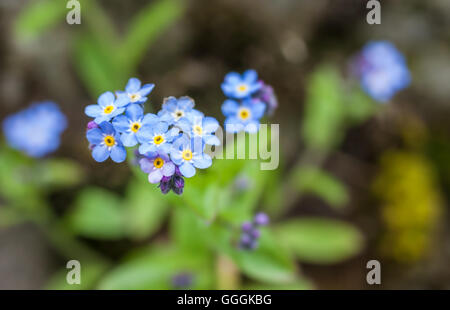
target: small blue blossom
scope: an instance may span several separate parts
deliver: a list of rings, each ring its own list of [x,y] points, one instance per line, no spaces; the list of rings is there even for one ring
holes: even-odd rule
[[[142,137],[141,130],[144,126],[151,126],[152,124],[156,124],[160,119],[154,114],[149,113],[144,116],[143,108],[139,104],[134,104],[127,107],[125,115],[120,115],[114,118],[112,123],[114,127],[121,135],[121,141],[125,147],[131,147],[135,146],[139,142],[144,142],[144,137]]]
[[[227,132],[235,133],[244,130],[250,133],[256,133],[259,129],[259,120],[264,114],[266,108],[265,104],[258,100],[244,100],[240,105],[238,102],[229,99],[224,102],[222,106],[222,112],[226,117],[225,124],[225,128]]]
[[[117,91],[116,93],[118,97],[124,97],[128,99],[128,103],[134,103],[141,104],[147,102],[147,97],[154,88],[156,86],[153,84],[146,84],[141,87],[141,81],[136,78],[130,78],[126,86],[125,91]]]
[[[140,131],[140,140],[143,141],[139,148],[139,151],[141,154],[154,153],[158,152],[163,153],[169,153],[172,147],[171,143],[174,139],[179,133],[178,128],[173,128],[169,129],[169,126],[167,122],[160,121],[152,126],[147,125],[143,127]]]
[[[211,166],[212,160],[210,156],[203,153],[204,148],[204,144],[202,139],[197,138],[193,138],[189,139],[186,135],[184,135],[174,141],[170,156],[172,160],[179,168],[182,175],[188,178],[194,176],[196,172],[196,168],[201,169],[205,169]]]
[[[363,49],[356,59],[356,61],[353,65],[356,73],[360,79],[361,85],[365,92],[369,94],[374,99],[381,102],[389,101],[397,92],[409,86],[411,79],[410,73],[403,55],[397,50],[393,44],[387,41],[374,41],[367,44]]]
[[[94,121],[99,124],[105,121],[109,121],[116,116],[123,113],[125,110],[125,106],[129,103],[128,99],[122,96],[116,99],[112,92],[104,92],[98,99],[98,105],[90,105],[85,108],[85,113],[87,116],[95,118]]]
[[[192,113],[178,123],[181,130],[186,133],[191,137],[197,138],[201,138],[205,144],[218,146],[220,145],[220,141],[214,134],[219,127],[219,123],[215,118],[211,117],[205,117],[201,114],[202,115],[194,114]]]
[[[170,97],[166,98],[162,106],[162,110],[158,114],[162,120],[167,122],[171,125],[177,124],[181,120],[185,120],[187,116],[192,114],[196,116],[202,116],[203,114],[193,108],[195,104],[193,99],[189,97],[185,96],[180,98]]]
[[[107,122],[100,123],[98,128],[91,129],[87,132],[86,136],[88,140],[93,146],[92,155],[94,159],[98,162],[103,162],[110,157],[113,161],[118,163],[123,162],[126,158],[126,151],[122,144],[120,140],[120,136],[115,130],[111,123]]]
[[[163,177],[169,178],[173,176],[175,172],[175,166],[172,162],[167,154],[162,153],[158,153],[150,157],[145,157],[139,160],[140,167],[143,172],[148,174],[148,178],[149,182],[154,184],[156,183],[160,183]]]
[[[241,76],[239,73],[233,72],[228,73],[225,77],[225,79],[221,86],[222,89],[225,95],[231,98],[238,99],[244,99],[249,97],[260,89],[262,85],[258,80],[258,76],[255,70],[246,70]]]
[[[60,137],[67,126],[67,119],[55,103],[47,101],[48,102],[37,103],[15,114],[8,116],[3,122],[3,130],[7,142],[13,148],[23,152],[32,157],[42,157],[56,150],[60,144]]]

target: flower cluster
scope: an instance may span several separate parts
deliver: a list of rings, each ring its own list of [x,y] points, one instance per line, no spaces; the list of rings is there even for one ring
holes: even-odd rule
[[[15,114],[8,116],[3,123],[3,130],[8,144],[13,148],[23,152],[29,156],[39,158],[57,150],[60,144],[60,139],[61,135],[67,126],[67,120],[64,114],[62,113],[57,104],[48,101],[34,104],[27,108]]]
[[[360,80],[361,85],[365,92],[369,94],[374,99],[381,102],[389,101],[397,92],[407,87],[411,81],[410,73],[407,66],[405,58],[395,47],[392,43],[385,41],[375,41],[368,43],[358,55],[353,60],[352,65],[354,73]]]
[[[258,79],[258,74],[253,70],[247,70],[242,75],[235,72],[231,72],[226,75],[224,81],[221,86],[223,92],[229,98],[222,104],[222,113],[226,116],[225,124],[225,128],[227,132],[235,133],[243,130],[250,133],[254,133],[259,130],[260,120],[265,114],[271,115],[278,105],[276,97],[271,86]]]
[[[86,136],[89,142],[93,158],[100,163],[110,158],[117,163],[125,161],[127,154],[125,147],[136,147],[138,151],[137,162],[143,172],[148,174],[149,183],[159,184],[161,191],[165,194],[172,190],[177,194],[182,194],[184,186],[184,177],[189,178],[196,174],[196,169],[205,169],[212,165],[212,158],[204,153],[205,145],[219,145],[221,141],[214,135],[220,124],[213,117],[205,117],[203,113],[194,108],[194,101],[188,97],[175,98],[171,97],[165,99],[161,110],[156,114],[149,113],[144,114],[143,104],[147,101],[147,97],[154,88],[154,84],[147,84],[142,86],[140,81],[132,77],[128,82],[125,91],[117,91],[115,96],[112,92],[106,92],[99,97],[97,105],[91,105],[85,108],[85,114],[95,119],[88,123]]]
[[[258,228],[269,224],[269,217],[264,213],[257,213],[251,222],[249,221],[243,223],[241,227],[242,232],[239,243],[239,247],[243,249],[250,250],[255,249],[258,245],[258,240],[260,236],[260,231]]]

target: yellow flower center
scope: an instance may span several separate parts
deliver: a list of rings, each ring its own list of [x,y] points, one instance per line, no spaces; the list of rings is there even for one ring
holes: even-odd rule
[[[201,136],[203,131],[201,126],[199,125],[195,125],[193,128],[194,133],[200,136]]]
[[[239,92],[246,92],[248,90],[248,86],[245,84],[240,84],[237,88]]]
[[[190,161],[192,159],[193,155],[191,150],[187,149],[185,150],[183,150],[182,153],[182,158],[187,161]]]
[[[104,142],[106,146],[111,147],[115,145],[115,138],[112,136],[108,135],[104,137]]]
[[[134,133],[138,132],[141,126],[141,124],[137,122],[135,124],[134,122],[131,126],[131,129]]]
[[[141,98],[140,94],[136,93],[134,94],[129,94],[129,99],[130,97],[131,102],[135,102],[139,100],[140,98],[141,100]]]
[[[241,108],[238,113],[239,118],[242,118],[240,119],[245,120],[249,118],[251,114],[249,109],[245,108]]]
[[[154,167],[159,168],[161,168],[164,164],[164,160],[160,157],[159,157],[155,159],[153,163],[154,165]]]
[[[114,107],[113,105],[109,105],[104,108],[104,112],[105,114],[109,114],[114,111]]]
[[[155,136],[153,140],[154,144],[158,145],[164,142],[164,139],[162,135],[159,135]]]

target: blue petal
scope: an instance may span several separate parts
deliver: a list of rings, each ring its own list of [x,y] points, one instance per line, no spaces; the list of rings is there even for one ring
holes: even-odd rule
[[[89,130],[86,135],[87,138],[90,143],[94,145],[97,145],[102,142],[103,138],[103,136],[102,132],[99,128],[96,128]]]
[[[109,105],[113,105],[115,100],[115,97],[113,93],[111,92],[106,92],[99,96],[98,100],[98,104],[103,108],[104,108]]]
[[[248,70],[244,72],[243,76],[243,80],[249,84],[255,83],[257,81],[258,77],[258,75],[256,71],[254,70]]]
[[[250,107],[253,120],[254,119],[260,119],[264,114],[266,109],[266,105],[260,101],[256,101],[258,102],[251,103],[249,107]]]
[[[145,154],[150,152],[152,153],[157,152],[158,149],[157,148],[155,145],[148,143],[144,143],[140,145],[139,150],[140,154]]]
[[[173,149],[171,150],[170,155],[171,159],[176,165],[180,165],[183,161],[182,156],[182,152],[180,150],[171,148]]]
[[[142,121],[142,125],[149,125],[157,123],[159,120],[158,116],[155,116],[157,115],[150,113],[146,113]]]
[[[141,119],[143,115],[143,110],[141,106],[137,104],[131,104],[126,110],[126,114],[130,120],[135,121],[137,121]]]
[[[109,149],[105,146],[102,146],[98,145],[96,146],[95,146],[92,152],[92,155],[95,161],[99,162],[103,162],[109,157],[110,153],[108,150]]]
[[[241,76],[239,73],[235,72],[229,72],[225,77],[225,83],[230,84],[237,84],[241,82],[242,81]]]
[[[123,133],[121,136],[121,140],[124,146],[127,147],[131,147],[135,146],[138,143],[135,132],[134,134],[133,132],[130,133]]]
[[[163,109],[168,111],[171,112],[175,111],[175,110],[177,107],[177,100],[176,98],[171,96],[172,97],[165,98],[162,107]]]
[[[221,108],[222,109],[222,113],[226,116],[235,115],[237,112],[239,108],[239,104],[236,101],[232,100],[226,100],[223,104]]]
[[[213,135],[206,135],[202,137],[205,144],[218,146],[218,145],[222,144],[221,143],[217,136]]]
[[[141,86],[141,83],[139,79],[135,78],[130,78],[127,84],[125,89],[127,93],[134,93],[138,92]]]
[[[225,120],[225,124],[224,122],[226,132],[235,133],[236,133],[243,130],[244,128],[244,127],[241,121],[240,121],[235,117],[230,117]]]
[[[215,118],[211,117],[204,117],[202,123],[203,132],[206,133],[212,133],[216,131],[218,129],[219,125],[218,121]]]
[[[249,123],[245,125],[245,131],[249,133],[254,133],[258,132],[260,124],[259,122],[254,120],[255,121],[250,121]]]
[[[206,154],[202,154],[202,156],[195,156],[193,159],[193,164],[196,168],[203,169],[210,167],[212,163],[212,160],[210,156]]]
[[[193,99],[189,97],[185,96],[178,99],[178,107],[183,110],[186,111],[187,111],[191,110],[194,106],[195,105]]]
[[[130,103],[130,100],[128,96],[119,96],[114,103],[115,106],[119,108],[122,107],[124,107]]]
[[[85,108],[85,114],[90,117],[97,117],[102,114],[102,108],[98,105],[90,105]]]
[[[187,178],[193,177],[195,175],[196,171],[192,164],[188,163],[189,162],[184,162],[180,167],[180,172]]]
[[[145,84],[141,89],[139,92],[139,94],[143,97],[147,96],[154,88],[155,86],[155,84]]]
[[[117,146],[119,145],[115,146],[111,149],[111,155],[110,153],[111,158],[114,162],[119,163],[123,162],[126,158],[127,153],[126,152],[125,148],[122,146]]]
[[[158,152],[169,153],[172,147],[173,146],[169,143],[162,143],[164,144],[160,144],[158,148],[159,149]]]
[[[114,134],[115,132],[114,128],[111,123],[107,122],[103,122],[99,124],[99,126],[103,133],[110,134]]]
[[[167,132],[169,124],[165,122],[160,122],[154,125],[154,133],[163,133]]]
[[[115,129],[119,132],[127,132],[130,128],[130,123],[128,117],[127,117],[124,115],[118,115],[112,122],[112,123]]]

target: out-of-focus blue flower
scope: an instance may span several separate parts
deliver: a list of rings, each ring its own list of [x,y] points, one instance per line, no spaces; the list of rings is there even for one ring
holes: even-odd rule
[[[175,172],[175,165],[171,161],[168,155],[163,153],[159,153],[151,157],[144,157],[139,161],[140,167],[143,172],[148,174],[148,178],[149,182],[154,184],[156,183],[160,183],[163,177],[171,177]]]
[[[225,95],[231,98],[238,99],[242,99],[247,98],[253,94],[261,88],[261,84],[258,80],[258,76],[255,70],[246,70],[241,76],[239,73],[233,72],[228,73],[225,77],[225,79],[221,86],[222,89]]]
[[[172,281],[172,285],[174,289],[187,289],[192,286],[193,282],[193,278],[194,278],[192,274],[188,272],[183,272],[173,276]]]
[[[60,136],[67,126],[67,121],[65,116],[54,102],[48,102],[37,103],[15,114],[8,116],[3,123],[3,131],[8,144],[13,148],[21,151],[32,157],[42,157],[56,150],[60,144]]]
[[[393,44],[387,41],[374,41],[367,44],[355,59],[355,63],[352,64],[355,72],[360,79],[361,85],[365,92],[369,94],[374,99],[381,102],[385,102],[389,100],[399,91],[410,85],[411,77],[404,56],[397,50]]]
[[[120,140],[120,136],[115,130],[111,123],[107,122],[103,122],[99,124],[99,128],[95,128],[88,131],[86,135],[87,139],[91,143],[93,147],[92,154],[93,158],[98,162],[103,162],[110,157],[113,161],[118,163],[123,162],[126,158],[126,151],[122,144]]]
[[[264,114],[266,108],[265,104],[258,100],[245,100],[240,104],[233,100],[226,100],[222,106],[222,112],[226,117],[225,124],[225,128],[227,132],[231,132],[235,133],[244,130],[250,133],[256,133],[259,129],[259,120]]]
[[[179,120],[184,120],[187,116],[192,114],[196,116],[203,116],[203,114],[193,108],[195,104],[193,99],[189,97],[185,96],[180,98],[170,97],[166,98],[162,106],[162,111],[158,112],[158,116],[160,116],[161,120],[169,123],[169,125],[178,124]]]
[[[215,118],[211,117],[205,117],[202,115],[194,114],[190,114],[184,119],[179,121],[178,125],[182,131],[186,133],[191,137],[197,138],[201,138],[205,144],[218,146],[220,145],[220,141],[214,134],[219,127],[219,123]]]
[[[170,156],[172,160],[179,168],[182,175],[188,178],[194,176],[196,172],[196,168],[200,169],[204,169],[210,167],[212,163],[212,158],[208,155],[203,153],[204,147],[203,139],[195,138],[188,139],[184,134],[183,136],[174,141]]]
[[[117,91],[116,93],[118,97],[124,97],[128,99],[128,103],[136,103],[141,104],[147,102],[147,97],[154,88],[156,86],[153,84],[146,84],[141,87],[141,81],[136,78],[130,78],[126,86],[125,91]]]
[[[262,85],[261,88],[252,98],[259,100],[264,103],[266,104],[266,112],[269,116],[273,115],[274,111],[277,109],[278,105],[278,101],[273,89],[270,85],[264,83],[264,82],[260,81],[261,85]]]
[[[125,115],[120,115],[114,118],[112,123],[114,127],[121,135],[121,141],[125,147],[131,147],[135,146],[139,142],[144,142],[145,140],[141,133],[141,129],[145,126],[150,126],[157,123],[160,119],[154,114],[149,113],[144,116],[143,108],[140,105],[134,104],[127,107]]]
[[[269,224],[269,218],[266,214],[261,212],[255,215],[252,221],[247,221],[241,224],[241,234],[239,242],[239,246],[241,249],[250,250],[255,249],[258,245],[258,241],[261,235],[259,228],[261,226],[265,226]]]
[[[169,153],[171,149],[171,143],[178,134],[180,129],[176,128],[171,128],[169,131],[169,127],[168,123],[161,121],[155,124],[144,126],[140,131],[140,140],[142,144],[140,145],[139,150],[140,154],[154,153],[158,152],[163,153]]]
[[[110,121],[114,117],[121,114],[125,111],[125,107],[129,102],[129,100],[123,96],[116,99],[112,92],[106,92],[99,96],[97,105],[90,105],[85,108],[85,113],[87,116],[95,118],[94,121],[99,124],[105,121]]]

